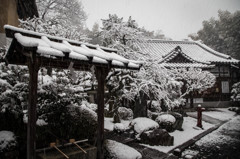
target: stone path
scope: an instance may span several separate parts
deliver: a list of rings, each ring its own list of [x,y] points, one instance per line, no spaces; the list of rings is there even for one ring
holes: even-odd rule
[[[224,121],[216,119],[206,115],[202,114],[202,120],[209,123],[216,125],[221,123]],[[187,112],[188,117],[189,116],[197,119],[197,112]]]

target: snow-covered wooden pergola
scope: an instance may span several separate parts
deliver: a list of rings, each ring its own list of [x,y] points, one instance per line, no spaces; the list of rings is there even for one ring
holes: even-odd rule
[[[98,158],[103,158],[104,125],[104,84],[106,76],[111,68],[117,68],[137,70],[141,67],[141,64],[136,61],[129,60],[116,54],[118,50],[89,44],[58,37],[51,36],[49,35],[26,30],[8,25],[4,26],[7,37],[12,39],[11,44],[4,58],[4,59],[7,64],[24,65],[28,66],[29,70],[29,93],[27,137],[27,158],[32,159],[36,157],[35,151],[36,147],[36,141],[35,137],[36,133],[36,116],[37,94],[38,72],[41,67],[68,69],[70,63],[74,69],[77,70],[90,71],[93,67],[98,82],[97,99],[98,111],[97,109],[98,119],[97,154]]]

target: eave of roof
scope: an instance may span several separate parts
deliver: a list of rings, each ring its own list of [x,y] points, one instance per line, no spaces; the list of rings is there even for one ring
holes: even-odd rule
[[[99,66],[107,68],[121,68],[137,70],[142,66],[138,61],[129,60],[121,56],[116,54],[116,50],[95,45],[87,44],[74,41],[67,39],[46,35],[31,31],[27,31],[22,29],[7,25],[5,26],[6,32],[7,37],[13,38],[12,42],[8,51],[5,57],[5,61],[10,64],[14,64],[27,65],[27,58],[31,56],[30,53],[35,53],[40,62],[42,67],[68,68],[70,62],[74,62],[74,69],[81,69],[85,70],[89,69],[91,65]]]
[[[117,50],[112,48],[102,47],[104,46],[95,45],[87,43],[81,42],[74,40],[68,39],[61,37],[54,36],[42,33],[35,32],[33,31],[27,30],[20,28],[9,25],[4,25],[5,33],[6,31],[6,36],[10,38],[13,38],[15,33],[22,33],[20,34],[32,37],[41,38],[42,36],[46,36],[49,39],[53,41],[59,41],[57,42],[67,41],[73,45],[74,45],[78,46],[83,44],[90,48],[95,48],[99,47],[105,51],[110,52],[117,52]]]
[[[190,61],[194,63],[209,64],[211,63],[207,62],[203,62],[196,60],[195,60],[183,52],[180,46],[177,46],[177,47],[172,50],[172,51],[162,57],[164,58],[158,63],[162,63],[166,62],[166,63],[174,58],[179,54],[180,54],[185,58]]]

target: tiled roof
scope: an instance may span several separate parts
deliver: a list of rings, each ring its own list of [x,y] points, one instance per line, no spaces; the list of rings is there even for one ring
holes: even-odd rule
[[[177,46],[176,48],[167,54],[162,56],[162,60],[158,62],[160,63],[164,63],[168,62],[174,58],[178,55],[180,54],[186,59],[192,62],[193,63],[200,63],[205,64],[209,64],[211,63],[199,61],[195,60],[183,52],[180,46]]]
[[[200,63],[162,63],[159,65],[166,67],[180,68],[181,66],[181,68],[184,67],[188,67],[203,68],[211,68],[215,66],[215,65],[204,64]]]
[[[77,61],[88,62],[94,65],[95,64],[105,65],[107,66],[121,68],[135,69],[139,69],[141,65],[138,61],[129,60],[117,54],[117,50],[96,45],[82,43],[75,41],[67,39],[52,36],[31,31],[24,30],[20,28],[12,27],[14,26],[5,25],[4,27],[6,31],[7,36],[14,39],[24,48],[36,48],[36,52],[38,56],[46,58],[57,59],[55,58],[73,60]],[[7,52],[6,58],[9,56]]]
[[[217,52],[205,45],[198,42],[190,41],[176,41],[156,40],[147,40],[147,41],[139,43],[138,44],[140,51],[144,54],[149,54],[155,59],[159,61],[161,61],[169,55],[176,47],[180,47],[184,55],[192,60],[199,62],[206,63],[237,63],[240,61],[235,59],[234,59],[229,56],[222,53]]]

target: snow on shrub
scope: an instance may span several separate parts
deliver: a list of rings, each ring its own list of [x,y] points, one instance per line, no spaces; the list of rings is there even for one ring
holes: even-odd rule
[[[235,83],[232,87],[232,91],[231,89],[232,96],[231,97],[232,101],[240,101],[240,82],[237,83]]]
[[[95,112],[91,109],[86,106],[87,105],[82,104],[80,107],[75,105],[75,107],[79,107],[79,110],[83,116],[90,120],[90,119],[94,119],[92,120],[97,121],[97,113]]]
[[[137,132],[139,134],[143,133],[142,132],[158,128],[159,126],[160,125],[156,122],[148,118],[142,117],[138,117],[140,118],[136,118],[130,122],[132,123],[128,124],[131,126],[129,127],[133,127],[135,132]]]
[[[119,117],[124,120],[129,120],[133,118],[133,111],[131,109],[124,107],[119,107],[118,109]]]
[[[147,117],[151,119],[152,119],[152,115],[153,113],[149,110],[147,110]]]
[[[120,123],[115,123],[113,128],[114,130],[115,131],[119,133],[120,132],[124,132],[126,130],[126,126],[125,128],[124,124]]]
[[[5,152],[11,150],[12,147],[16,146],[17,143],[16,140],[14,133],[10,131],[0,131],[0,153]]]
[[[82,101],[82,105],[84,105],[95,112],[97,111],[97,104],[86,102],[88,101]]]
[[[142,155],[136,150],[131,147],[128,146],[118,142],[111,140],[106,140],[105,143],[105,147],[107,152],[105,157],[107,159],[141,159],[142,157]]]
[[[155,121],[159,124],[164,123],[174,124],[176,121],[175,117],[172,115],[168,114],[165,114],[158,116]]]
[[[153,112],[155,112],[160,113],[162,109],[161,109],[159,101],[153,100],[151,103],[151,107],[150,105],[151,109],[149,109]],[[150,102],[150,101],[149,100],[149,102]]]

